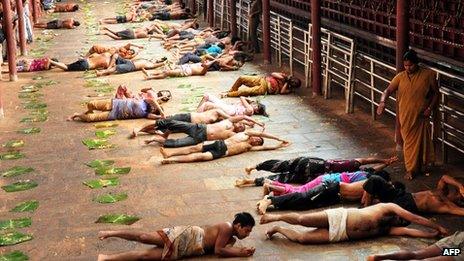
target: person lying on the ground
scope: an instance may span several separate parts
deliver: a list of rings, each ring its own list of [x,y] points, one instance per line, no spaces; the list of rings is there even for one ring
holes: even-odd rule
[[[107,69],[101,70],[96,70],[96,76],[102,76],[117,73],[121,74],[126,73],[137,71],[144,69],[153,69],[161,67],[165,65],[165,60],[158,61],[154,59],[150,60],[142,58],[131,60],[120,57],[119,54],[116,53],[112,55],[110,63]]]
[[[147,38],[153,31],[153,26],[151,25],[149,26],[132,29],[127,29],[120,31],[113,31],[106,27],[102,27],[99,34],[105,35],[115,40],[139,39],[143,38]]]
[[[294,89],[300,87],[301,81],[297,78],[293,76],[290,76],[284,73],[274,72],[270,74],[265,76],[240,76],[233,85],[228,92],[222,94],[223,97],[255,96],[259,95],[272,94],[286,94],[290,93]],[[241,86],[245,85],[246,87]]]
[[[256,115],[262,115],[267,117],[268,115],[266,111],[266,106],[260,102],[251,100],[244,97],[240,97],[240,101],[233,104],[229,104],[215,96],[210,94],[205,94],[199,104],[197,108],[197,112],[202,112],[215,109],[220,109],[226,112],[229,116],[245,115],[249,116]]]
[[[74,12],[78,10],[79,9],[79,5],[78,4],[70,3],[56,3],[53,8],[47,10],[47,12],[53,13],[54,12]]]
[[[175,114],[165,118],[172,120],[190,123],[199,124],[209,124],[217,122],[231,117],[226,113],[222,110],[218,109],[213,109],[215,110],[211,110],[204,112],[199,112],[201,113],[196,112]],[[139,133],[156,134],[157,132],[157,123],[151,123],[146,125],[139,129],[138,128],[134,128],[129,138],[135,138]]]
[[[72,18],[68,18],[63,20],[55,19],[48,22],[39,22],[34,24],[35,29],[36,28],[51,29],[73,29],[79,26],[80,22]]]
[[[389,173],[381,170],[389,165],[385,164],[381,164],[364,170],[360,170],[355,172],[347,172],[327,174],[322,175],[313,180],[312,181],[300,186],[296,186],[289,184],[271,180],[267,179],[264,180],[263,191],[263,195],[268,195],[272,192],[274,196],[278,196],[297,192],[302,193],[307,191],[326,182],[331,181],[347,183],[351,183],[368,179],[372,175],[376,175],[380,176],[386,180],[390,180]]]
[[[131,22],[135,22],[135,20],[138,15],[135,9],[131,9],[127,14],[123,15],[118,15],[114,17],[111,17],[103,18],[99,20],[99,24],[114,24]]]
[[[168,90],[164,90],[158,91],[156,94],[154,89],[150,87],[141,89],[140,93],[134,94],[129,90],[128,90],[126,85],[119,85],[114,98],[118,99],[122,99],[133,98],[144,100],[142,99],[152,99],[156,100],[159,104],[167,102],[172,98],[171,92]]]
[[[151,1],[150,2],[138,3],[134,4],[134,9],[138,11],[138,12],[143,11],[151,12],[152,13],[161,10],[168,10],[168,11],[172,10],[183,9],[185,8],[185,4],[183,3],[174,2],[174,3],[166,5],[167,4],[162,4]]]
[[[164,35],[168,34],[170,30],[184,30],[190,28],[198,29],[199,25],[196,19],[191,19],[193,20],[187,20],[181,23],[177,23],[169,22],[158,20],[154,20],[152,24],[153,26],[154,33],[158,35]],[[150,41],[151,37],[149,37]]]
[[[192,18],[194,18],[194,16],[191,12],[189,8],[186,8],[182,10],[166,11],[161,11],[153,13],[152,19],[165,20],[182,20]]]
[[[165,117],[164,112],[159,103],[153,99],[148,99],[128,98],[120,99],[112,98],[114,99],[95,100],[87,102],[87,111],[84,113],[75,113],[67,119],[70,121],[77,120],[85,122],[93,122],[113,120],[138,119],[139,118],[160,119]]]
[[[109,66],[111,58],[111,54],[109,53],[98,54],[94,53],[88,57],[78,59],[76,62],[70,64],[66,64],[61,62],[57,62],[52,60],[50,61],[51,65],[55,66],[63,70],[68,71],[82,71],[98,69],[105,69]]]
[[[267,214],[261,217],[260,224],[265,224],[273,222],[282,221],[294,225],[300,225],[306,227],[315,227],[317,230],[305,231],[299,231],[279,226],[275,226],[266,232],[267,238],[272,238],[274,234],[279,233],[283,235],[291,241],[303,244],[317,244],[332,243],[356,240],[382,236],[404,236],[424,238],[433,238],[439,236],[447,236],[449,233],[447,229],[440,225],[423,217],[413,214],[397,205],[392,203],[381,203],[363,209],[349,208],[341,208],[331,209],[305,214],[292,213],[271,215]],[[432,229],[428,231],[405,227],[403,220]]]
[[[368,256],[367,261],[395,260],[436,260],[447,261],[460,260],[464,257],[464,253],[462,252],[464,248],[464,231],[457,231],[452,235],[444,238],[427,247],[413,251],[407,250],[403,250],[391,253],[384,254],[380,254]],[[444,250],[447,249],[460,249],[461,253],[456,256],[443,256]]]
[[[307,183],[326,173],[349,172],[354,172],[360,170],[362,165],[377,164],[391,164],[397,160],[396,156],[384,159],[373,157],[338,160],[331,159],[327,160],[314,157],[299,157],[288,160],[279,160],[273,159],[265,161],[251,167],[245,168],[246,174],[250,175],[253,170],[264,171],[268,171],[276,174],[265,177],[250,179],[240,179],[236,181],[236,186],[263,186],[264,180],[267,179],[284,183],[306,184]]]
[[[97,261],[123,260],[127,261],[136,260],[177,260],[185,257],[198,256],[208,254],[213,254],[222,257],[248,257],[254,254],[256,248],[250,247],[234,247],[237,238],[241,240],[249,236],[255,224],[254,218],[248,212],[242,212],[236,214],[232,223],[228,222],[224,222],[205,226],[177,226],[156,231],[156,232],[151,231],[147,233],[134,231],[101,231],[98,236],[102,240],[111,237],[117,237],[128,240],[156,246],[146,250],[137,250],[109,255],[100,254]]]
[[[256,124],[262,127],[265,125],[259,123],[247,116],[234,116],[216,123],[210,124],[197,124],[165,119],[156,121],[156,131],[158,131],[152,139],[144,141],[148,144],[156,142],[167,148],[175,148],[195,145],[204,141],[223,140],[235,135],[236,133],[245,131],[245,125],[252,126]],[[176,139],[168,139],[170,133],[183,133],[187,134],[187,137]]]
[[[85,57],[87,57],[94,53],[102,54],[103,53],[107,52],[113,55],[113,54],[117,53],[121,57],[125,59],[131,59],[135,58],[138,54],[139,52],[131,48],[132,47],[136,47],[140,49],[144,49],[144,47],[140,45],[137,45],[132,43],[128,43],[125,45],[120,47],[97,45],[93,45],[89,50]]]
[[[404,185],[400,182],[388,183],[384,180],[370,180],[363,185],[365,191],[363,197],[362,203],[366,206],[373,204],[377,201],[384,202],[392,202],[401,206],[409,211],[416,213],[425,213],[448,214],[464,216],[464,188],[463,184],[450,176],[444,174],[439,181],[436,188],[432,190],[428,190],[411,193],[407,192]]]
[[[16,66],[17,72],[34,72],[39,71],[50,70],[51,68],[51,62],[50,64],[51,59],[47,57],[42,57],[44,58],[18,58],[16,61]],[[3,67],[3,65],[7,65],[7,63],[2,63],[0,67],[2,67],[2,72],[8,72],[8,66]]]
[[[160,148],[160,150],[164,158],[161,162],[162,164],[185,163],[208,161],[216,159],[240,154],[252,151],[256,151],[275,150],[289,145],[289,142],[263,132],[247,131],[246,132],[238,133],[228,139],[222,140],[217,140],[210,144],[205,144],[203,143],[188,147],[168,149]],[[281,141],[281,143],[273,145],[264,145],[264,138],[268,138]]]
[[[279,196],[266,196],[257,203],[258,214],[262,214],[266,213],[267,209],[271,207],[282,210],[304,210],[325,207],[345,201],[356,202],[361,202],[364,192],[363,185],[368,181],[372,179],[378,179],[385,180],[381,177],[376,175],[372,175],[368,179],[352,183],[347,183],[332,181],[328,181],[305,192],[299,193],[292,193]]]
[[[173,69],[164,69],[166,70],[150,73],[142,68],[142,71],[146,80],[159,79],[164,79],[168,77],[181,77],[198,76],[202,76],[206,74],[210,65],[211,67],[212,62],[202,62],[204,63],[186,64],[182,65],[178,65]]]

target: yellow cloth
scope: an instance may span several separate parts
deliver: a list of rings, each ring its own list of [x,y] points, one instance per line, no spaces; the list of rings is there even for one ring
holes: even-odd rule
[[[88,111],[84,114],[79,116],[83,122],[92,122],[105,121],[109,120],[110,111],[112,110],[112,99],[105,99],[103,100],[94,100],[90,101],[87,103],[87,107]],[[102,112],[93,112],[96,110],[100,111]]]
[[[162,255],[162,260],[174,260],[179,259],[183,257],[196,256],[202,255],[205,253],[203,243],[204,235],[204,231],[201,227],[195,226],[176,226],[178,227],[166,228],[161,231],[158,231],[158,233],[162,238],[164,242],[164,247]]]
[[[415,73],[409,75],[404,71],[395,76],[391,83],[398,88],[398,101],[399,109],[398,116],[400,124],[400,130],[404,141],[403,148],[406,171],[414,173],[421,170],[420,168],[423,164],[427,164],[434,161],[434,155],[433,144],[430,137],[431,133],[430,126],[428,122],[430,118],[422,116],[424,111],[430,103],[430,92],[435,80],[435,73],[431,70],[419,67]]]
[[[240,76],[236,81],[227,94],[228,97],[251,96],[265,95],[268,92],[269,86],[268,82],[266,81],[266,77],[260,76]],[[246,87],[241,86],[245,85]]]

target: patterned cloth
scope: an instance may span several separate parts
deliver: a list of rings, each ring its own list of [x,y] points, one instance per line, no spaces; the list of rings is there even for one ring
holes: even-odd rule
[[[204,236],[204,230],[197,226],[176,226],[178,227],[166,228],[156,232],[160,235],[164,242],[164,247],[162,255],[162,260],[176,260],[183,257],[196,256],[205,254],[203,242]]]

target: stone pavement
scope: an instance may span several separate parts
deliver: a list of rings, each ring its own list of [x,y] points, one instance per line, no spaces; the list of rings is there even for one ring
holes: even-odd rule
[[[245,167],[270,158],[289,158],[306,155],[328,158],[350,158],[375,155],[385,157],[394,154],[392,121],[371,122],[367,114],[358,112],[352,115],[343,114],[343,102],[336,99],[328,101],[318,98],[310,98],[308,89],[301,90],[301,95],[260,97],[269,107],[270,118],[256,117],[266,123],[266,131],[290,140],[293,144],[287,148],[275,151],[250,153],[203,163],[169,165],[163,166],[159,164],[161,157],[158,146],[144,146],[142,137],[132,140],[126,139],[132,128],[144,124],[145,120],[120,121],[115,129],[117,133],[108,140],[117,147],[103,150],[88,150],[82,143],[83,139],[95,137],[96,128],[91,124],[64,121],[68,115],[85,110],[82,104],[96,94],[93,88],[83,87],[94,78],[84,79],[83,72],[65,72],[56,69],[38,74],[20,74],[18,83],[2,82],[6,118],[0,121],[0,143],[15,139],[25,140],[25,146],[20,150],[26,157],[18,160],[0,160],[0,171],[16,166],[34,167],[35,171],[18,177],[0,178],[0,186],[26,179],[37,181],[38,187],[27,191],[11,193],[0,191],[0,220],[24,217],[32,217],[32,226],[18,230],[34,235],[32,240],[18,245],[0,248],[0,253],[16,250],[24,251],[33,260],[95,260],[98,253],[111,253],[148,247],[144,245],[117,239],[98,240],[97,231],[111,229],[136,229],[151,231],[170,226],[184,224],[204,225],[226,220],[231,221],[235,213],[247,210],[259,220],[254,204],[261,198],[262,188],[235,188],[233,184],[235,179],[243,176]],[[385,238],[330,245],[301,246],[278,237],[271,241],[265,239],[264,233],[270,225],[257,225],[251,236],[237,244],[255,246],[257,250],[253,258],[259,260],[362,260],[371,253],[425,246],[433,241],[402,238]],[[202,77],[144,81],[141,72],[103,77],[113,87],[126,83],[134,92],[144,87],[152,87],[157,90],[168,89],[172,91],[173,99],[164,107],[169,114],[194,109],[202,92],[217,93],[227,90],[239,74],[268,72],[274,68],[259,65],[259,60],[237,72],[211,72]],[[73,61],[94,43],[118,45],[126,41],[113,41],[104,36],[95,36],[95,20],[114,15],[115,11],[122,11],[124,2],[120,0],[107,2],[90,0],[80,0],[81,12],[51,15],[60,18],[76,16],[83,24],[76,30],[53,30],[57,35],[49,42],[40,41],[34,45],[35,55],[42,48],[46,55],[67,63]],[[18,96],[21,87],[49,80],[58,82],[39,90],[44,94],[43,101],[47,104],[48,121],[33,123],[18,123],[28,113]],[[83,185],[84,181],[98,178],[85,163],[95,159],[114,159],[117,166],[132,168],[129,174],[120,176],[120,186],[93,190]],[[141,220],[130,226],[95,223],[99,216],[111,213],[137,215]],[[140,56],[161,58],[167,54],[156,41],[135,40],[146,47]],[[100,204],[93,201],[95,197],[110,192],[128,194],[128,199],[114,204]],[[38,209],[32,213],[19,213],[9,212],[17,203],[32,199],[40,201]],[[421,177],[407,185],[415,191],[429,188],[440,178],[438,174],[429,177]],[[454,230],[463,227],[458,217],[436,216],[437,220]],[[41,127],[41,133],[28,135],[18,134],[16,130],[31,126]],[[401,163],[389,168],[399,180],[402,170]],[[446,166],[450,171],[458,169],[456,174],[463,176],[458,167]],[[44,80],[32,79],[40,74]],[[124,28],[118,25],[110,25],[111,28]],[[36,36],[47,37],[36,31]],[[112,93],[102,93],[108,98]],[[0,148],[2,154],[6,149]]]

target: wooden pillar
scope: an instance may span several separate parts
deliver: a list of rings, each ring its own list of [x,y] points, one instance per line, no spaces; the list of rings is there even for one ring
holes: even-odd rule
[[[312,26],[311,30],[312,34],[312,45],[311,43],[312,51],[312,61],[313,59],[312,68],[312,88],[313,96],[321,94],[321,66],[322,68],[321,61],[322,61],[321,56],[322,51],[321,44],[321,31],[320,0],[311,0],[311,22]]]
[[[13,32],[12,13],[11,8],[9,0],[2,0],[4,20],[4,31],[6,36],[7,48],[8,59],[9,73],[9,77],[10,81],[17,81],[16,60],[16,44],[14,30]]]
[[[231,28],[230,28],[232,36],[235,37],[237,36],[237,16],[236,1],[234,0],[229,0],[230,20],[231,18],[230,25]]]
[[[18,35],[19,33],[19,43],[21,55],[27,55],[26,40],[26,28],[25,23],[24,10],[22,0],[16,0],[16,7],[18,18],[18,24],[19,30]]]
[[[270,64],[271,62],[271,39],[270,33],[271,35],[270,28],[270,0],[263,0],[262,3],[262,17],[263,47],[263,55],[264,63]]]
[[[38,6],[37,6],[38,4],[36,0],[31,0],[31,5],[30,5],[32,10],[33,22],[34,24],[38,22],[38,15],[39,17],[38,10]]]
[[[214,0],[207,0],[208,5],[207,9],[208,15],[208,20],[209,26],[214,27]]]

